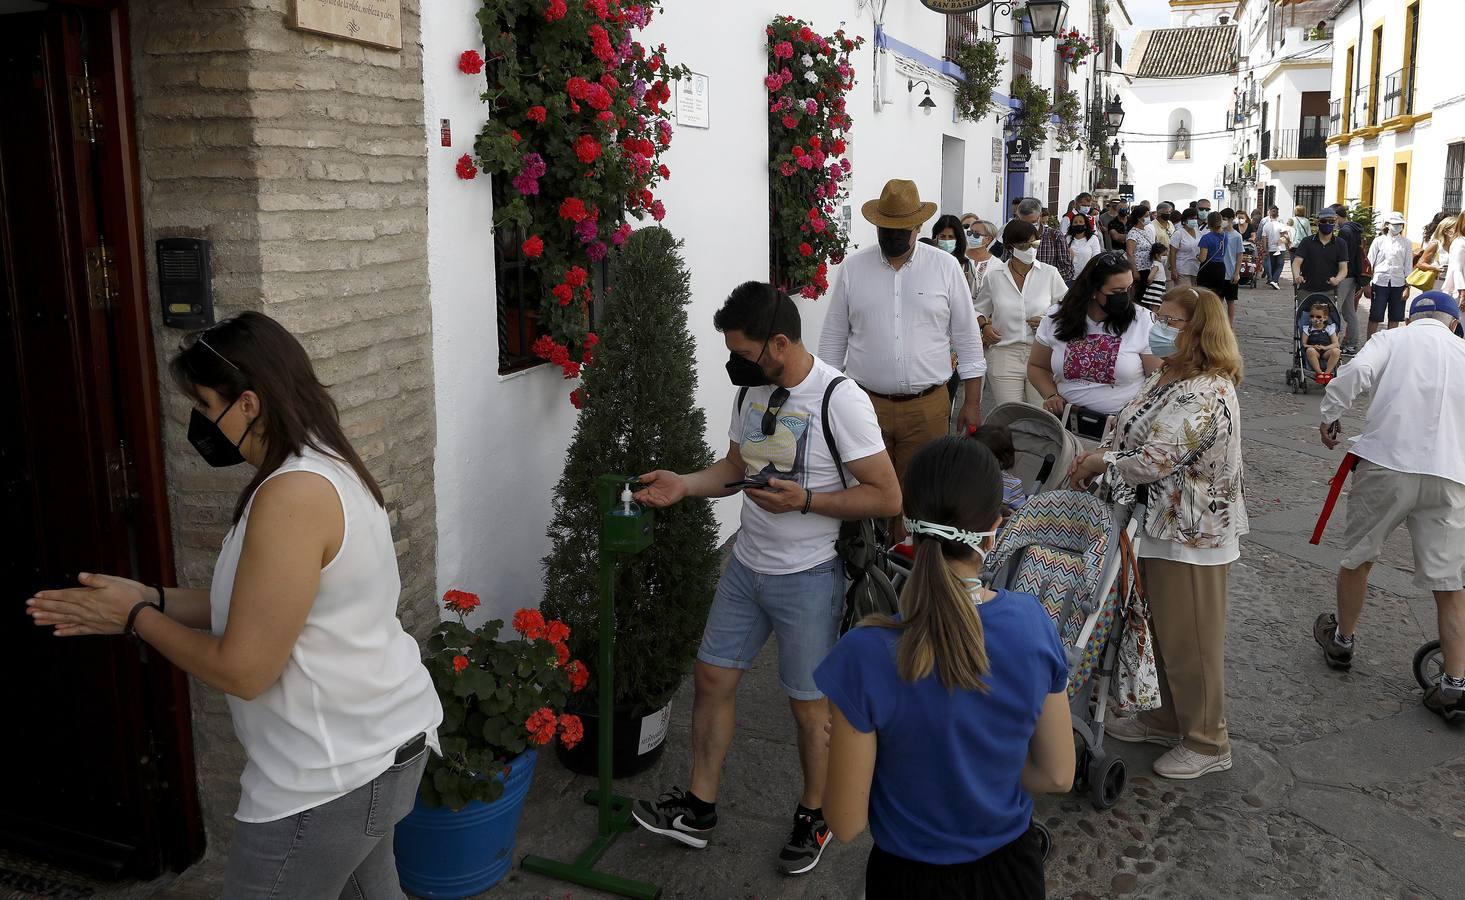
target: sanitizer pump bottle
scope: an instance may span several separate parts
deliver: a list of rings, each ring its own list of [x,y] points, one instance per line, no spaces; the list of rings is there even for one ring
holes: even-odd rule
[[[638,504],[634,502],[629,482],[623,488],[619,496],[619,504],[613,512],[613,515],[627,517],[634,517],[640,515],[640,508]]]

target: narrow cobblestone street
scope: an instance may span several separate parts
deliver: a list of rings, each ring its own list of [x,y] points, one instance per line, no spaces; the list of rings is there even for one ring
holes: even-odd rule
[[[1283,382],[1290,349],[1291,284],[1280,290],[1242,290],[1237,329],[1248,366],[1242,399],[1251,531],[1232,573],[1228,656],[1228,716],[1235,747],[1235,769],[1194,782],[1168,783],[1148,773],[1159,747],[1119,745],[1131,771],[1130,787],[1113,811],[1099,812],[1078,795],[1042,798],[1037,815],[1055,835],[1047,878],[1051,897],[1163,897],[1448,898],[1460,896],[1465,873],[1465,737],[1422,709],[1410,667],[1417,646],[1436,635],[1434,603],[1410,583],[1412,564],[1407,534],[1400,530],[1375,568],[1352,673],[1336,673],[1325,668],[1309,633],[1316,613],[1332,609],[1333,577],[1345,510],[1341,505],[1320,548],[1306,543],[1341,452],[1323,449],[1316,435],[1318,391],[1295,397]],[[831,848],[814,874],[793,880],[776,873],[774,863],[796,800],[798,770],[791,719],[777,683],[774,655],[766,651],[740,691],[739,731],[727,764],[717,835],[707,851],[695,851],[635,833],[624,836],[599,868],[660,883],[671,898],[841,898],[858,896],[868,844]],[[595,816],[579,800],[592,781],[566,773],[550,756],[541,760],[515,851],[572,858],[592,836]],[[654,769],[618,786],[625,793],[649,795],[688,779],[690,686],[675,701],[668,751]],[[489,896],[508,898],[579,898],[599,895],[516,871]],[[1345,434],[1356,434],[1362,415],[1345,418]]]

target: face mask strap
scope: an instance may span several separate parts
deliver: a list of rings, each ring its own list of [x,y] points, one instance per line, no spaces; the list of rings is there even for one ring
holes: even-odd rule
[[[907,532],[913,535],[924,535],[962,543],[970,547],[985,558],[987,550],[981,546],[984,539],[996,535],[997,531],[977,532],[965,531],[951,526],[903,517],[903,523]]]

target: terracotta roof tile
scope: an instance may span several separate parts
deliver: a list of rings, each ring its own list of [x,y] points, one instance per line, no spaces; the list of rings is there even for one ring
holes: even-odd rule
[[[1231,24],[1199,27],[1156,29],[1144,32],[1136,40],[1136,48],[1141,50],[1133,72],[1137,78],[1202,76],[1235,72],[1238,25]]]

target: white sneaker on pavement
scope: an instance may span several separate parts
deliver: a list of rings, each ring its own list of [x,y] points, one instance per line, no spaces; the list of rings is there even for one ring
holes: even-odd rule
[[[1179,745],[1155,760],[1152,767],[1155,774],[1168,779],[1177,780],[1188,780],[1198,778],[1207,774],[1229,770],[1232,766],[1232,758],[1229,750],[1221,756],[1212,756],[1201,754]]]
[[[1173,747],[1179,744],[1180,738],[1178,734],[1171,734],[1154,729],[1146,725],[1136,716],[1125,716],[1107,720],[1104,726],[1106,735],[1122,742],[1135,743],[1150,743],[1168,747]]]

